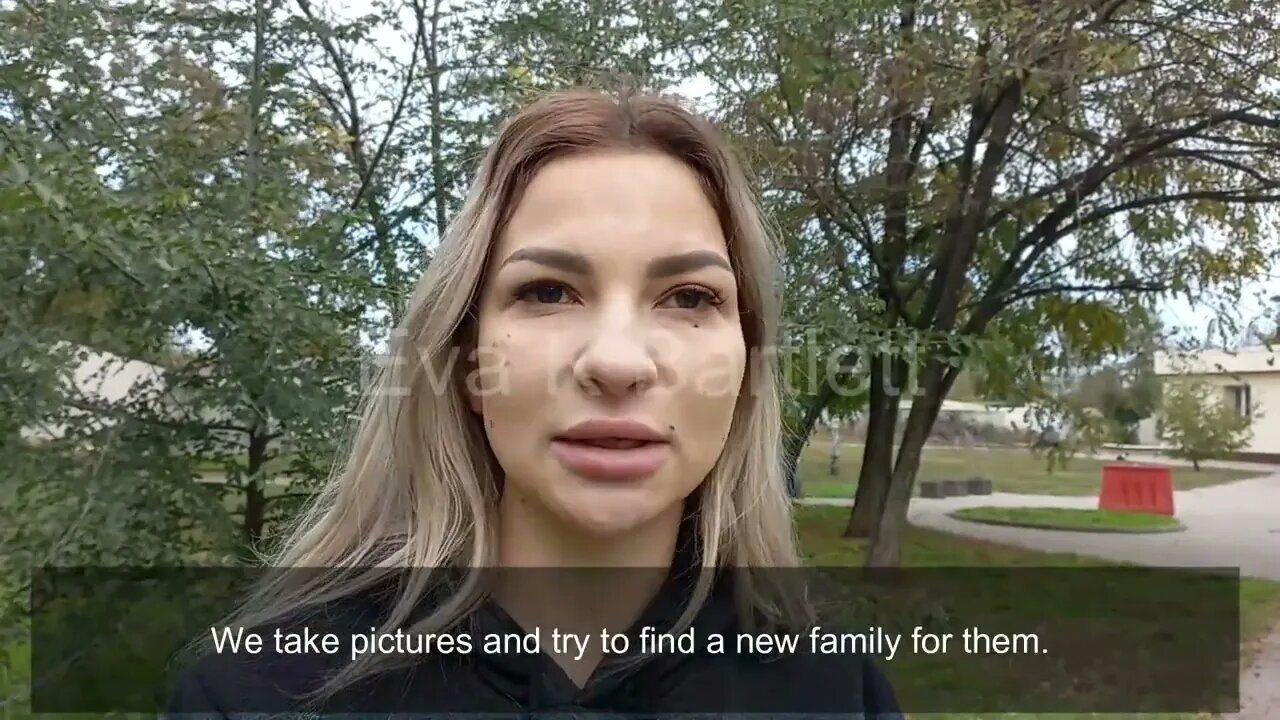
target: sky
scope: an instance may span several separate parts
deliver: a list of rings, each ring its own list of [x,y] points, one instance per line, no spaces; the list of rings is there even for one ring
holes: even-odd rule
[[[1280,305],[1270,299],[1280,295],[1280,283],[1274,271],[1267,276],[1245,282],[1239,302],[1232,302],[1230,298],[1218,305],[1227,305],[1226,311],[1235,317],[1241,329],[1236,335],[1242,335],[1250,326],[1260,329],[1268,328],[1277,316]],[[1183,329],[1186,334],[1200,338],[1209,344],[1215,345],[1222,344],[1214,319],[1218,314],[1217,309],[1206,302],[1192,302],[1184,298],[1169,298],[1160,303],[1160,318],[1166,327]],[[1236,339],[1237,343],[1243,343],[1243,339]]]
[[[1239,297],[1207,298],[1164,298],[1158,304],[1160,320],[1166,328],[1213,345],[1222,344],[1220,325],[1214,318],[1226,314],[1233,317],[1242,330],[1251,326],[1267,325],[1274,314],[1273,308],[1280,308],[1271,298],[1280,296],[1280,268],[1266,276],[1244,282]],[[698,98],[709,96],[712,84],[704,78],[693,78],[677,88],[678,92],[698,103]],[[341,16],[352,17],[357,13],[367,11],[369,0],[329,0],[328,6]],[[388,31],[379,38],[379,44],[386,50],[407,46],[404,35]],[[1229,343],[1239,343],[1241,331],[1224,340]]]

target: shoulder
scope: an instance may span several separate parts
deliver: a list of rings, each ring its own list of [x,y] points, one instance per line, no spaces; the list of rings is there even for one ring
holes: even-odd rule
[[[273,630],[263,628],[253,631],[263,637],[262,651],[250,653],[244,650],[219,652],[213,649],[205,649],[181,664],[166,710],[167,716],[192,715],[227,716],[246,712],[259,713],[281,713],[294,709],[320,688],[338,667],[336,656],[298,653],[294,654],[276,652]]]
[[[815,679],[820,686],[816,685],[809,690],[817,696],[830,698],[831,705],[864,713],[867,720],[896,720],[902,716],[896,693],[890,680],[879,661],[875,657],[866,654],[840,655],[805,654],[796,657],[802,667],[796,669]]]
[[[862,705],[870,720],[897,720],[904,717],[895,691],[889,679],[878,662],[871,656],[862,656],[856,663],[857,671],[860,678],[859,686],[862,696]]]
[[[750,690],[747,694],[755,699],[750,704],[759,703],[771,712],[810,714],[860,714],[868,720],[900,720],[904,717],[893,685],[879,660],[868,654],[829,655],[805,652],[797,652],[766,658],[755,656],[746,662],[752,669],[741,680]]]
[[[247,712],[258,713],[281,713],[290,711],[305,701],[308,695],[320,686],[328,673],[304,657],[265,657],[208,653],[183,668],[163,714],[167,717],[190,716],[227,717]]]
[[[341,668],[347,656],[350,635],[376,618],[365,598],[357,598],[298,613],[246,629],[234,648],[227,642],[236,630],[212,628],[211,633],[218,631],[226,633],[220,650],[209,638],[179,664],[165,713],[169,717],[224,717],[246,713],[283,713],[299,710]],[[320,645],[323,637],[330,634],[341,643],[332,653]],[[252,635],[261,642],[250,645],[245,642]]]
[[[899,720],[903,717],[893,685],[876,657],[864,654],[836,655],[804,654],[795,656],[796,666],[791,674],[809,678],[808,682],[800,678],[798,685],[808,685],[806,691],[832,709],[862,713],[867,720]]]

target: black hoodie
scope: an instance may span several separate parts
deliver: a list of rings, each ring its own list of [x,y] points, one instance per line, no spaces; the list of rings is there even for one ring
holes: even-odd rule
[[[169,714],[199,713],[216,717],[300,712],[361,715],[397,713],[432,715],[463,713],[479,716],[549,714],[644,717],[675,714],[710,716],[748,714],[862,717],[878,720],[896,720],[902,717],[891,687],[872,659],[864,656],[827,656],[798,652],[767,657],[733,652],[739,626],[731,576],[723,572],[692,625],[698,639],[719,632],[726,638],[726,653],[658,654],[633,663],[634,654],[606,657],[581,689],[546,653],[493,655],[479,653],[425,656],[411,667],[385,672],[326,699],[319,708],[301,699],[335,669],[334,658],[314,655],[207,656],[185,675],[170,704]],[[634,649],[641,627],[670,628],[685,606],[697,569],[696,554],[684,531],[682,542],[665,584],[629,631]],[[357,598],[328,613],[324,629],[341,635],[369,630],[382,606],[370,596]],[[523,629],[494,602],[486,601],[465,620],[472,638],[489,633],[524,634]]]

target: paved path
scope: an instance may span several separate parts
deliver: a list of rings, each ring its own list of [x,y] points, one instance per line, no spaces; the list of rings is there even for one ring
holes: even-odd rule
[[[912,524],[1030,549],[1077,553],[1153,566],[1239,567],[1243,575],[1280,580],[1280,473],[1209,487],[1175,492],[1175,514],[1187,529],[1181,532],[1139,535],[1068,532],[984,525],[956,520],[946,515],[957,508],[981,505],[1016,506],[1096,507],[1096,498],[995,493],[991,495],[935,499],[913,498],[908,516]],[[1280,625],[1265,638],[1255,659],[1240,677],[1241,712],[1221,716],[1221,720],[1280,720]],[[851,499],[802,499],[805,504],[852,505]]]
[[[1280,717],[1280,624],[1277,624],[1263,640],[1260,648],[1249,667],[1242,673],[1240,685],[1240,712],[1221,715],[1219,720],[1274,720]]]
[[[1148,462],[1189,467],[1194,464],[1190,461],[1177,458],[1157,452],[1129,450],[1118,448],[1104,448],[1092,453],[1079,452],[1075,457],[1114,462],[1121,453],[1131,462]],[[1229,460],[1205,460],[1200,463],[1202,468],[1215,468],[1257,471],[1259,475],[1280,472],[1280,464]],[[1023,445],[952,445],[938,444],[926,446],[926,451],[930,450],[963,452],[986,451],[1007,452],[1016,451],[1027,452],[1027,447]],[[863,442],[846,441],[841,443],[842,447],[859,448],[865,447]],[[815,444],[825,449],[829,448],[830,443],[817,438]]]
[[[976,524],[947,517],[948,513],[958,508],[982,505],[1011,506],[1096,507],[1097,498],[1003,493],[935,499],[913,498],[908,517],[913,524],[1011,545],[1046,551],[1071,552],[1154,566],[1240,567],[1242,575],[1280,580],[1280,475],[1272,475],[1175,493],[1175,513],[1187,530],[1174,533],[1122,535],[1040,530]],[[851,498],[813,498],[800,501],[809,504],[851,505]]]

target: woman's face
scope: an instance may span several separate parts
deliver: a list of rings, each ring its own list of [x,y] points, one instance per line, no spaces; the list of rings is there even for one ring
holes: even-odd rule
[[[480,299],[476,367],[467,380],[473,409],[481,414],[490,444],[505,474],[505,490],[563,521],[595,535],[623,533],[680,510],[684,499],[704,481],[723,450],[745,371],[746,357],[735,281],[722,229],[692,170],[673,158],[649,152],[598,152],[554,160],[535,175],[493,251]]]

